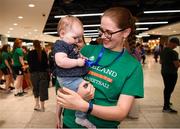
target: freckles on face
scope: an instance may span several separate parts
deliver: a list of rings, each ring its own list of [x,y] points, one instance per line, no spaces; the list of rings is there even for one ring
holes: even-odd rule
[[[116,27],[114,23],[109,17],[105,16],[103,17],[102,17],[101,21],[101,25],[100,25],[103,30],[104,31],[108,31],[106,30],[112,31],[116,29]],[[112,44],[112,39],[109,39],[104,36],[104,33],[101,37],[103,41],[103,44],[105,48],[111,48]]]

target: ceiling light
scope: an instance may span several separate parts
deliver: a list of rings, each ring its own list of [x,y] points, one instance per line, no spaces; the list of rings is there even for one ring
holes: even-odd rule
[[[33,4],[29,4],[28,7],[35,7],[35,5]]]
[[[180,12],[180,10],[164,10],[162,11],[144,11],[145,14],[160,13],[175,13]]]
[[[98,32],[98,30],[84,30],[84,33],[89,32]],[[57,32],[44,32],[44,34],[57,34]]]
[[[85,33],[84,36],[91,35],[99,35],[99,33]]]
[[[12,36],[10,34],[6,34],[7,38],[8,37]]]
[[[144,37],[150,37],[150,35],[141,35],[137,36],[139,35],[135,36],[139,38]]]
[[[143,36],[139,35],[136,35],[137,38],[141,38]]]
[[[94,24],[90,25],[83,25],[83,27],[99,27],[101,25],[99,24]]]
[[[15,23],[12,25],[16,26],[19,24]]]
[[[13,28],[9,28],[9,30],[15,30]]]
[[[44,34],[57,34],[57,32],[44,32]]]
[[[139,33],[139,35],[148,35],[148,33]]]
[[[149,28],[136,28],[136,30],[149,30]]]
[[[92,38],[92,41],[96,41],[96,38]]]
[[[85,34],[87,32],[98,32],[98,30],[84,30]]]
[[[23,19],[23,16],[18,16],[19,19]]]
[[[147,33],[139,33],[139,38],[140,36],[143,37],[147,37],[151,36]],[[137,35],[136,37],[138,37]]]
[[[168,21],[164,21],[160,22],[140,22],[134,23],[137,25],[146,25],[159,24],[168,24]]]
[[[95,37],[99,37],[99,35],[86,35],[83,37],[88,38]]]
[[[94,13],[90,14],[77,14],[71,15],[77,17],[82,17],[95,16],[102,16],[104,14],[102,13]],[[57,15],[59,16],[54,16],[54,18],[61,18],[66,16],[68,15]]]

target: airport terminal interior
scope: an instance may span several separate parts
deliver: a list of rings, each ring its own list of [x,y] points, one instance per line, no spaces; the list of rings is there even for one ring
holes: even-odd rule
[[[17,38],[23,41],[22,45],[26,47],[29,51],[33,49],[33,40],[39,40],[45,51],[49,54],[55,41],[59,39],[57,31],[57,26],[60,18],[64,17],[66,15],[72,15],[77,17],[82,21],[84,29],[84,38],[87,45],[97,43],[99,38],[99,34],[97,29],[100,25],[100,18],[105,10],[111,7],[120,6],[128,8],[137,19],[136,26],[136,44],[143,45],[145,60],[140,61],[142,66],[144,78],[144,98],[135,99],[135,111],[131,113],[123,120],[118,128],[180,128],[180,78],[178,77],[176,85],[171,97],[171,108],[177,110],[179,113],[165,112],[162,111],[164,102],[163,95],[164,85],[161,73],[161,67],[159,54],[156,59],[154,54],[157,47],[159,51],[161,46],[166,46],[170,39],[175,37],[180,40],[180,7],[179,0],[151,0],[147,1],[143,0],[0,0],[0,48],[1,48],[8,43],[12,50],[14,42]],[[48,90],[49,98],[45,104],[45,109],[41,111],[34,110],[35,102],[32,87],[27,86],[27,84],[23,83],[25,92],[23,96],[15,94],[15,90],[13,87],[8,93],[5,89],[5,76],[2,76],[0,83],[0,129],[13,128],[18,128],[22,129],[29,128],[56,128],[56,96],[55,87],[52,83],[51,79]],[[179,55],[179,61],[180,59],[180,45],[175,50]],[[177,74],[180,76],[180,69]]]

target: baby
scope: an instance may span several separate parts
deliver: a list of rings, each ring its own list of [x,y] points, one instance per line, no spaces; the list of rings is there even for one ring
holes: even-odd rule
[[[83,33],[84,33],[83,26],[81,22],[78,18],[71,16],[62,17],[58,24],[58,31],[60,39],[59,41],[58,39],[54,45],[54,50],[53,50],[55,55],[56,69],[57,78],[58,82],[61,87],[66,87],[72,90],[77,92],[79,85],[84,81],[82,76],[86,75],[86,74],[88,70],[86,66],[85,65],[85,59],[80,57],[80,55],[77,44],[84,41],[82,41]],[[75,122],[80,125],[89,128],[95,128],[95,127],[86,117],[86,113],[80,112],[81,111],[76,111],[75,115],[76,117]]]

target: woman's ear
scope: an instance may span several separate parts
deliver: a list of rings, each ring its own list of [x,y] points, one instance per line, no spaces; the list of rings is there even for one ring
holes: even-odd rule
[[[123,35],[124,33],[124,38],[127,38],[131,32],[131,28],[127,28],[126,30],[125,28]]]

